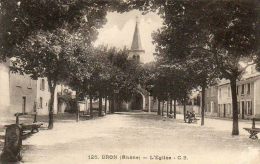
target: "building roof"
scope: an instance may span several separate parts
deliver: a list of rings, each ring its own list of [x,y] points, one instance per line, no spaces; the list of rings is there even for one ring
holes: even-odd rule
[[[139,23],[137,19],[135,29],[133,37],[132,46],[131,45],[131,50],[143,50],[141,42],[140,34],[139,29]]]

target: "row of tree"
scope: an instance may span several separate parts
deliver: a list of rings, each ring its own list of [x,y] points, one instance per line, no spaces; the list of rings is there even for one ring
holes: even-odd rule
[[[140,1],[133,1],[132,6],[145,11],[157,11],[164,20],[163,27],[153,34],[154,43],[156,46],[158,61],[162,68],[158,68],[158,79],[155,83],[155,91],[157,83],[160,89],[156,94],[163,94],[164,99],[168,99],[168,97],[172,97],[171,93],[174,89],[181,89],[174,93],[182,94],[177,97],[181,97],[184,103],[187,95],[192,88],[202,88],[202,126],[204,123],[205,96],[205,89],[209,86],[215,83],[215,80],[224,78],[230,80],[232,97],[233,117],[233,124],[232,135],[239,135],[238,120],[238,113],[236,87],[237,80],[239,80],[247,67],[259,58],[259,43],[257,42],[259,38],[259,2],[254,0],[242,1],[233,0],[227,1],[187,0],[183,1],[167,0],[160,1],[154,0],[142,0]],[[169,87],[170,93],[165,92]],[[173,78],[177,73],[177,79]],[[160,86],[161,82],[166,86]]]
[[[48,86],[50,90],[51,96],[49,104],[49,129],[53,129],[53,117],[54,109],[53,109],[55,89],[58,84],[62,83],[68,85],[76,91],[76,101],[81,99],[88,95],[92,104],[93,99],[99,99],[99,117],[102,113],[102,98],[109,99],[112,105],[110,110],[114,111],[114,92],[117,90],[119,97],[118,101],[129,100],[139,81],[142,71],[136,63],[127,59],[128,49],[119,50],[102,46],[95,48],[93,44],[97,37],[99,28],[101,28],[106,21],[106,14],[110,11],[126,11],[125,3],[119,0],[58,0],[43,0],[39,1],[35,0],[26,1],[14,0],[0,0],[0,17],[1,21],[0,32],[0,49],[1,59],[5,60],[6,57],[12,57],[12,71],[29,75],[34,79],[42,77],[46,77],[48,81]],[[90,114],[92,115],[92,105],[91,106]],[[77,108],[77,114],[80,114]]]
[[[49,128],[53,128],[53,105],[54,93],[56,85],[64,81],[77,91],[77,98],[84,97],[87,93],[91,98],[106,98],[110,99],[114,98],[114,91],[118,91],[120,99],[128,101],[135,91],[138,84],[145,85],[152,95],[161,101],[174,100],[186,104],[189,93],[192,89],[200,87],[202,91],[202,126],[204,123],[205,89],[218,79],[225,78],[230,80],[232,95],[233,117],[233,135],[238,135],[238,113],[236,91],[236,82],[242,75],[246,67],[241,68],[241,61],[247,64],[253,60],[259,63],[259,45],[256,41],[259,37],[259,21],[258,8],[259,4],[257,0],[250,0],[246,1],[234,0],[227,1],[193,0],[178,1],[174,0],[129,0],[125,1],[117,0],[27,0],[23,1],[17,0],[0,0],[0,53],[1,59],[8,57],[15,57],[13,70],[28,74],[35,79],[39,77],[47,77],[51,95]],[[148,65],[145,70],[135,63],[127,60],[127,50],[109,49],[105,47],[93,48],[93,43],[97,37],[98,31],[106,21],[106,14],[110,11],[124,12],[132,9],[138,9],[146,12],[153,11],[157,12],[163,20],[163,27],[153,34],[154,41],[157,53],[157,63]]]

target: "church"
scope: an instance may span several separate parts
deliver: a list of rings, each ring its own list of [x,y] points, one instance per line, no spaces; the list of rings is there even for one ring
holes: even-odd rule
[[[132,99],[128,102],[124,103],[121,110],[126,111],[145,111],[149,112],[153,111],[157,111],[157,107],[158,101],[151,96],[150,95],[148,91],[144,89],[139,85],[136,94],[132,95]],[[145,51],[143,47],[142,47],[140,31],[140,23],[137,18],[133,36],[132,45],[131,43],[131,48],[128,55],[128,60],[134,60],[141,64],[143,64],[145,59],[145,57],[144,59]]]

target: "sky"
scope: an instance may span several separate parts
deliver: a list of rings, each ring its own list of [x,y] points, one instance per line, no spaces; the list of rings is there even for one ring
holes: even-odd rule
[[[143,48],[146,52],[144,57],[145,63],[150,62],[154,60],[153,53],[155,52],[155,48],[153,44],[152,43],[152,39],[151,35],[153,31],[155,31],[162,26],[162,19],[155,13],[149,13],[145,15],[142,15],[140,11],[134,10],[129,12],[120,14],[121,13],[113,12],[108,13],[107,18],[107,22],[102,29],[99,30],[99,35],[97,40],[95,43],[96,46],[100,45],[104,45],[113,46],[120,48],[126,47],[130,49],[132,42],[135,27],[136,21],[136,17],[138,17],[140,23],[139,25],[141,40]]]

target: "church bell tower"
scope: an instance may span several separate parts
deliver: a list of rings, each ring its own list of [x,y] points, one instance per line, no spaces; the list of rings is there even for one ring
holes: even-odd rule
[[[129,52],[128,59],[130,60],[134,60],[140,63],[143,63],[144,61],[144,57],[145,51],[142,47],[140,34],[139,27],[139,21],[137,16],[136,20],[136,24],[134,33],[132,43],[131,48]]]

